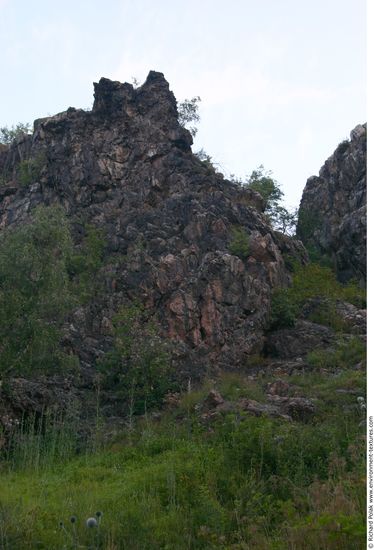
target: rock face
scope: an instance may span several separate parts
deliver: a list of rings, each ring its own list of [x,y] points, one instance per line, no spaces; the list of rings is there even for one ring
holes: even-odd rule
[[[274,286],[287,284],[288,276],[282,254],[306,256],[301,243],[273,233],[262,214],[262,199],[258,194],[228,181],[198,160],[191,151],[192,135],[179,125],[176,101],[163,74],[151,71],[141,88],[102,79],[95,86],[95,99],[92,111],[70,109],[55,116],[35,121],[33,135],[0,150],[0,171],[3,181],[0,191],[0,229],[27,221],[33,208],[40,204],[62,204],[71,221],[75,242],[79,244],[86,222],[101,228],[106,238],[105,263],[100,274],[106,285],[101,297],[73,313],[66,330],[65,345],[78,355],[83,369],[90,367],[111,344],[110,321],[116,311],[136,300],[145,307],[149,317],[158,323],[161,335],[172,341],[176,364],[182,373],[212,365],[231,367],[243,363],[247,356],[262,350],[264,329],[268,321],[271,291]],[[232,229],[239,226],[248,232],[250,254],[244,260],[230,253]],[[27,165],[27,180],[19,176]]]
[[[351,132],[350,141],[345,141],[340,144],[332,156],[326,161],[319,174],[308,179],[300,205],[297,235],[307,247],[311,247],[332,259],[339,279],[344,282],[354,277],[360,280],[363,285],[366,280],[366,150],[367,132],[366,125],[359,125]]]

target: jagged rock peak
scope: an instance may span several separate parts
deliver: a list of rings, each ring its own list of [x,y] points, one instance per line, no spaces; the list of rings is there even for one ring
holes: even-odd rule
[[[328,158],[320,170],[319,176],[313,176],[309,178],[304,189],[299,211],[299,221],[296,233],[306,246],[331,259],[340,280],[346,281],[353,277],[359,279],[363,284],[366,280],[366,159],[367,124],[359,124],[351,131],[350,140],[346,140],[339,144],[332,156]]]
[[[173,360],[179,372],[187,379],[193,371],[200,374],[210,366],[225,365],[231,368],[244,363],[250,355],[261,351],[269,318],[272,289],[290,282],[284,257],[305,257],[305,250],[299,242],[274,232],[263,215],[263,200],[257,193],[226,180],[210,166],[198,159],[191,151],[191,134],[179,124],[175,98],[162,74],[152,71],[140,88],[102,78],[95,86],[95,103],[92,111],[72,109],[38,122],[33,136],[0,152],[0,174],[4,174],[4,185],[0,187],[0,231],[15,224],[27,223],[35,207],[61,203],[71,223],[74,243],[79,248],[86,224],[99,228],[105,242],[104,265],[98,276],[103,284],[101,293],[93,302],[72,313],[64,344],[89,368],[111,343],[107,324],[120,309],[134,303],[142,304],[149,318],[157,322],[161,337],[173,342]],[[237,238],[245,240],[238,250],[234,245]]]
[[[144,84],[140,88],[135,88],[132,84],[126,83],[122,83],[105,78],[101,78],[99,83],[94,83],[94,95],[95,99],[93,107],[93,113],[101,113],[109,116],[113,114],[118,115],[122,112],[131,114],[133,108],[138,106],[143,115],[146,110],[158,109],[162,108],[164,113],[176,120],[178,119],[177,104],[174,94],[170,91],[168,83],[162,72],[150,71]],[[164,111],[167,106],[167,113]]]

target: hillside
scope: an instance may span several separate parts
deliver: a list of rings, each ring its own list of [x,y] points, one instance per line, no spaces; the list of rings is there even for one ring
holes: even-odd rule
[[[351,142],[340,146],[317,177],[308,180],[302,200],[296,238],[273,230],[266,215],[263,197],[249,188],[224,179],[210,163],[199,160],[191,151],[192,137],[179,123],[176,99],[163,75],[152,70],[140,88],[102,78],[95,88],[93,110],[72,109],[34,122],[34,131],[0,147],[0,450],[1,454],[0,545],[3,549],[62,548],[142,549],[246,548],[282,550],[356,550],[365,537],[365,382],[366,336],[365,256],[366,156],[363,125],[353,130]],[[304,214],[319,211],[318,224]]]

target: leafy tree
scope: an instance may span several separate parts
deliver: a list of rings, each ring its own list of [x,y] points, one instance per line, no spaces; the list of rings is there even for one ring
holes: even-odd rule
[[[5,230],[0,237],[0,372],[4,373],[54,369],[61,365],[66,358],[62,356],[59,346],[60,336],[60,329],[66,313],[73,303],[73,297],[70,291],[67,264],[72,248],[72,243],[69,226],[63,211],[60,207],[40,207],[35,210],[31,223]]]
[[[178,104],[178,116],[179,122],[184,128],[188,129],[193,137],[195,137],[197,130],[196,126],[194,125],[200,121],[200,116],[198,110],[199,107],[198,104],[201,100],[200,96],[196,96],[190,99],[186,99],[182,102]]]
[[[14,126],[10,127],[6,126],[0,128],[0,143],[9,144],[23,136],[29,134],[31,130],[31,126],[30,123],[19,123]]]
[[[291,210],[287,210],[284,206],[278,205],[273,208],[271,219],[274,229],[283,233],[290,236],[294,235],[296,229],[298,212],[296,208]]]
[[[264,212],[268,217],[271,224],[276,230],[292,236],[295,232],[297,221],[297,208],[289,211],[281,204],[284,194],[279,183],[273,177],[271,171],[266,171],[262,164],[245,180],[244,186],[249,188],[259,193],[264,200],[265,206]]]
[[[280,185],[272,176],[272,171],[265,171],[264,166],[260,165],[256,170],[253,170],[251,175],[246,179],[245,186],[259,193],[263,198],[265,202],[265,211],[272,212],[282,199],[284,194],[280,187]]]

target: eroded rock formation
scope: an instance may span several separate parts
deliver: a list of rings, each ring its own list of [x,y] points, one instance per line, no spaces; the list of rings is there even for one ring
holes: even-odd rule
[[[364,284],[366,280],[366,147],[367,136],[366,124],[357,126],[351,133],[350,141],[345,141],[340,144],[332,156],[326,161],[319,174],[308,179],[302,198],[300,206],[297,234],[307,247],[312,247],[319,253],[332,259],[335,269],[340,280],[344,282],[354,277]]]
[[[62,204],[72,223],[74,239],[79,244],[85,222],[100,227],[105,237],[105,262],[100,274],[105,283],[103,292],[95,301],[76,310],[69,321],[64,342],[80,359],[82,368],[89,368],[111,345],[111,320],[115,312],[136,300],[145,306],[148,316],[157,322],[162,336],[172,340],[176,367],[190,376],[194,369],[200,371],[210,365],[229,367],[244,363],[249,354],[259,352],[263,345],[263,334],[268,322],[271,290],[274,286],[288,284],[288,275],[281,253],[305,256],[302,244],[274,233],[262,214],[262,199],[258,194],[228,181],[198,160],[191,151],[192,135],[179,125],[176,101],[163,75],[152,71],[141,88],[104,79],[95,85],[95,99],[92,111],[70,109],[58,115],[34,121],[34,134],[0,150],[0,169],[4,182],[0,189],[0,228],[25,222],[36,205]],[[250,253],[244,260],[230,253],[231,230],[239,225],[248,232]],[[20,181],[20,168],[26,161],[28,168],[28,182]]]

